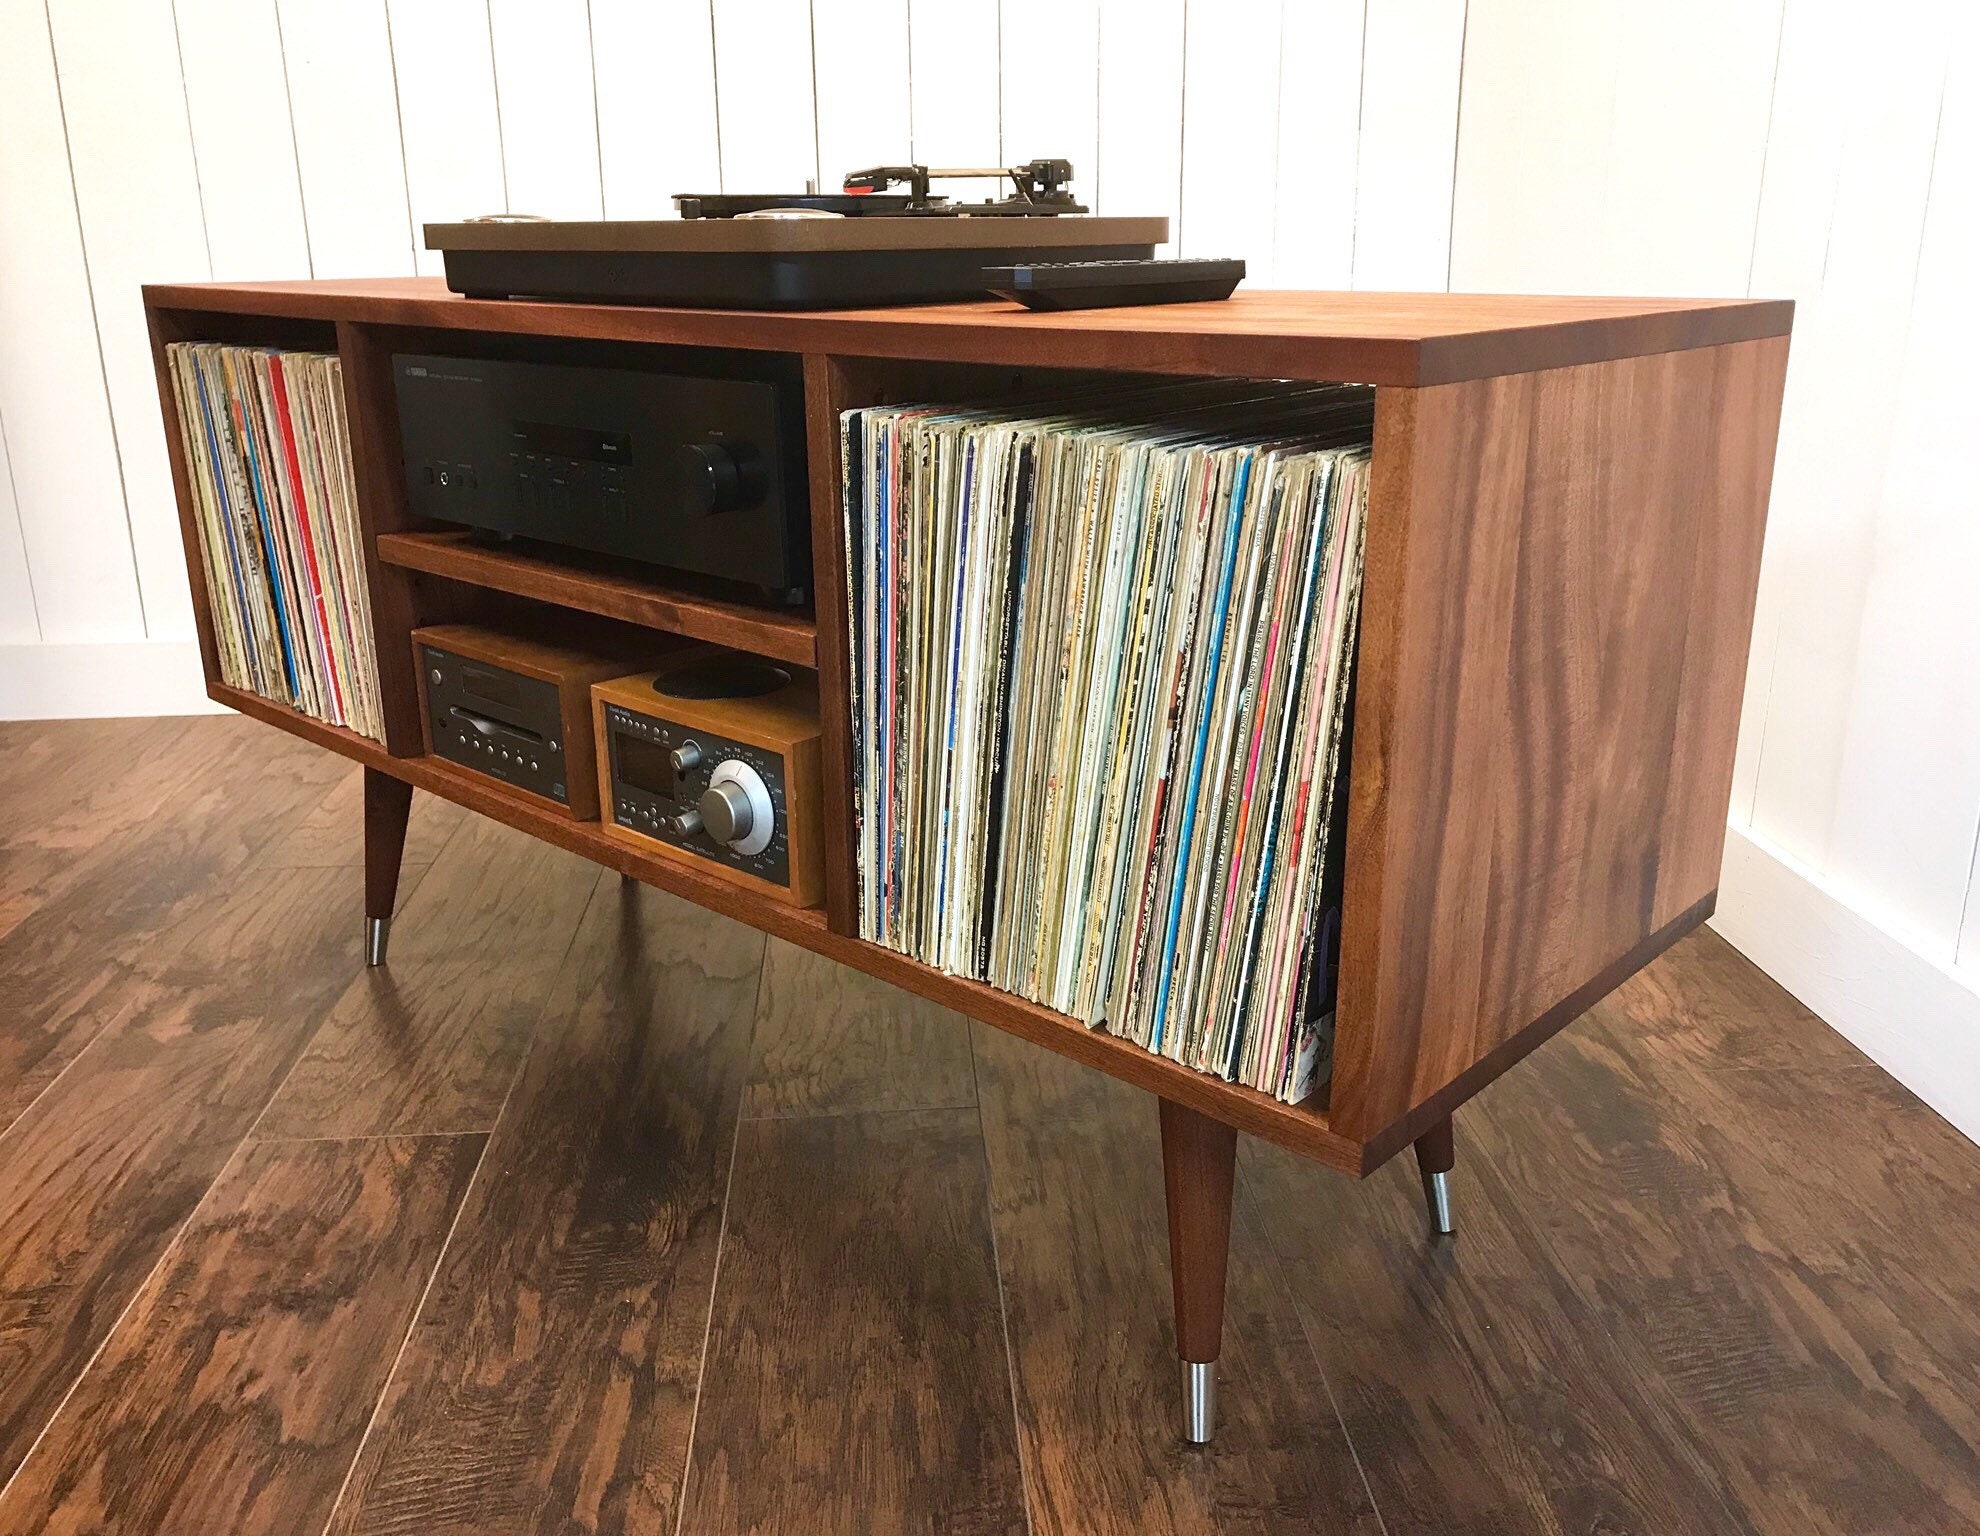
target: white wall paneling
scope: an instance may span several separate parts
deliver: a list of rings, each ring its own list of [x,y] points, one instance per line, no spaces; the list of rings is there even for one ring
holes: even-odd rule
[[[1777,540],[1775,626],[1766,733],[1757,762],[1753,826],[1767,838],[1817,868],[1824,868],[1836,809],[1842,745],[1874,537],[1875,511],[1888,463],[1945,75],[1948,12],[1898,7],[1876,28],[1863,28],[1847,13],[1816,8],[1813,22],[1842,32],[1849,62],[1846,84],[1830,107],[1845,118],[1819,289],[1799,316],[1794,351],[1802,376],[1784,419],[1778,493],[1796,509]]]
[[[21,534],[34,582],[41,638],[48,642],[142,639],[143,615],[76,204],[46,10],[40,0],[0,0],[0,421],[4,421]]]
[[[1071,160],[1077,178],[1091,178],[1097,161],[1100,0],[1001,0],[1001,28],[1003,43],[1000,102],[1004,159],[1011,164],[1049,156]],[[976,196],[1003,195],[996,183]]]
[[[1980,399],[1971,275],[1980,266],[1980,62],[1973,6],[1902,0],[1875,13],[1820,0],[661,0],[0,0],[0,711],[138,706],[174,667],[196,702],[185,595],[135,287],[143,280],[437,272],[416,226],[500,208],[565,216],[666,217],[681,190],[773,191],[882,162],[988,166],[1047,154],[1073,160],[1076,190],[1102,212],[1167,214],[1182,253],[1245,257],[1255,286],[1782,295],[1799,303],[1734,784],[1735,854],[1720,901],[1721,926],[1905,1073],[1949,1056],[1944,986],[1980,989],[1980,603]],[[1885,968],[1892,999],[1941,1012],[1912,1029],[1896,1014],[1863,1022]],[[1850,947],[1855,980],[1821,980],[1814,935]]]
[[[397,93],[384,0],[276,0],[306,227],[315,277],[411,274],[414,245],[398,116]]]
[[[1470,0],[1451,254],[1452,286],[1475,291],[1637,292],[1683,295],[1743,293],[1750,270],[1781,26],[1780,0],[1727,5],[1706,0],[1649,8],[1608,0]]]
[[[1099,213],[1168,216],[1173,234],[1178,230],[1181,216],[1181,159],[1184,118],[1184,0],[1099,0],[1096,164],[1090,178],[1085,167],[1075,166],[1077,188],[1092,196],[1092,205]]]
[[[724,190],[744,194],[799,189],[819,175],[810,10],[807,0],[713,0],[718,115]]]
[[[712,17],[707,0],[591,0],[591,27],[605,215],[612,218],[656,218],[674,215],[674,193],[720,190],[721,172],[717,138]]]
[[[1000,94],[1001,27],[996,0],[909,0],[911,133],[914,162],[934,167],[977,167],[1003,164]],[[981,195],[980,183],[937,183],[937,189],[958,196]],[[831,80],[828,89],[863,89],[863,82]]]
[[[602,218],[598,111],[588,10],[585,0],[489,0],[487,12],[492,40],[502,149],[510,211],[573,219]],[[654,79],[651,89],[664,89],[664,79]]]
[[[1877,503],[1825,870],[1878,921],[1932,955],[1949,956],[1958,944],[1962,911],[1973,921],[1969,898],[1976,824],[1980,824],[1980,606],[1974,591],[1980,564],[1980,380],[1973,371],[1973,333],[1980,306],[1973,284],[1980,263],[1980,31],[1970,26],[1952,60],[1939,128],[1911,315],[1897,389],[1887,471]]]
[[[443,271],[442,253],[425,249],[421,226],[427,223],[453,221],[506,210],[509,206],[497,104],[490,10],[485,0],[386,0],[407,192],[418,271],[435,276]]]
[[[1279,117],[1277,131],[1277,179],[1272,264],[1274,281],[1286,287],[1352,288],[1362,99],[1363,25],[1367,10],[1361,0],[1317,0],[1285,6],[1279,63]]]
[[[826,192],[839,190],[847,173],[881,164],[899,164],[910,157],[912,142],[908,0],[812,0],[811,25],[816,93],[816,126],[819,187]],[[857,81],[859,89],[844,88]]]
[[[200,206],[213,277],[222,281],[310,275],[310,256],[282,48],[275,7],[266,0],[171,0],[178,41],[173,60],[179,68],[199,179]]]
[[[6,447],[4,420],[0,420],[0,646],[12,645],[25,646],[39,642],[41,635],[35,607],[31,576],[21,530]]]
[[[1186,6],[1185,23],[1181,220],[1175,244],[1183,257],[1244,256],[1254,281],[1270,283],[1277,193],[1279,69],[1282,6],[1279,0],[1223,0],[1222,4]]]
[[[1465,0],[1368,0],[1364,31],[1353,284],[1358,289],[1441,290],[1449,285],[1452,200],[1467,21]]]
[[[192,611],[154,373],[139,291],[145,280],[204,280],[211,276],[184,90],[177,71],[158,65],[178,56],[170,0],[58,0],[48,8],[78,214],[86,251],[103,370],[117,442],[146,635],[151,638],[189,638],[193,632]],[[141,136],[128,132],[133,115],[149,126]]]

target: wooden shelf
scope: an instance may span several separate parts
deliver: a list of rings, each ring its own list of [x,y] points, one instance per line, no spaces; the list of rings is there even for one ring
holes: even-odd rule
[[[389,754],[381,744],[356,732],[318,720],[288,705],[214,680],[207,685],[207,694],[211,699],[250,717],[270,724],[359,762],[381,767],[390,761]]]
[[[1203,1074],[1065,1015],[976,981],[948,975],[869,941],[833,933],[819,908],[797,908],[727,882],[697,866],[609,835],[599,822],[573,822],[496,782],[437,756],[393,757],[374,742],[217,683],[207,690],[215,700],[324,746],[445,799],[695,903],[1226,1122],[1302,1155],[1358,1176],[1372,1169],[1362,1145],[1332,1132],[1323,1107],[1286,1105],[1265,1094]]]
[[[383,532],[376,538],[379,557],[383,563],[727,646],[808,668],[817,666],[817,629],[810,617],[690,593],[653,577],[623,573],[601,562],[596,568],[548,558],[520,549],[494,549],[477,543],[465,532]]]

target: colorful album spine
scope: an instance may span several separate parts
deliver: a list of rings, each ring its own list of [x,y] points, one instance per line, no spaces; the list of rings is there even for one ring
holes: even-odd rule
[[[300,546],[301,563],[315,636],[314,651],[321,661],[332,723],[345,724],[348,718],[331,642],[332,621],[325,595],[324,563],[319,561],[300,455],[293,428],[288,389],[281,354],[270,353],[267,362],[274,421],[289,484],[289,501]]]

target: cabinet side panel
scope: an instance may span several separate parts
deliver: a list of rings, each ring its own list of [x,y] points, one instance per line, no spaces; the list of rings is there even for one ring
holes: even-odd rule
[[[1713,538],[1698,538],[1694,544],[1693,602],[1686,634],[1682,694],[1686,706],[1678,721],[1670,775],[1670,812],[1665,818],[1656,912],[1659,926],[1674,921],[1700,889],[1716,889],[1723,853],[1733,774],[1731,742],[1736,741],[1753,626],[1762,543],[1773,475],[1789,342],[1781,337],[1714,349],[1719,362],[1718,397],[1725,402],[1709,488],[1717,507],[1746,510],[1744,517],[1725,512]]]
[[[193,469],[187,458],[174,378],[166,348],[185,337],[175,318],[147,306],[146,319],[160,399],[166,446],[189,582],[194,620],[205,682],[210,685],[220,680],[219,660],[209,587],[192,482]]]
[[[1470,1049],[1470,1024],[1482,1014],[1483,954],[1493,829],[1485,787],[1502,779],[1508,743],[1504,731],[1529,427],[1537,375],[1522,374],[1463,384],[1379,393],[1365,569],[1349,810],[1342,966],[1330,1122],[1361,1138],[1390,1123],[1410,1102],[1414,1064],[1451,1046]]]
[[[1716,882],[1784,366],[1786,340],[1772,339],[1383,395],[1379,416],[1349,831],[1347,925],[1331,1123],[1383,1153],[1529,1049],[1707,913]]]
[[[853,824],[853,762],[850,723],[850,661],[839,414],[854,404],[855,387],[840,360],[809,353],[803,360],[814,598],[823,776],[822,852],[828,922],[835,934],[858,934],[856,851]]]

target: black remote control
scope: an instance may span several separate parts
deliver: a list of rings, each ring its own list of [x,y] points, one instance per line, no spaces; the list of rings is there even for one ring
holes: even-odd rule
[[[1237,259],[1150,259],[1047,262],[984,268],[984,284],[990,291],[1034,310],[1058,310],[1220,300],[1228,298],[1245,275],[1245,262]]]

